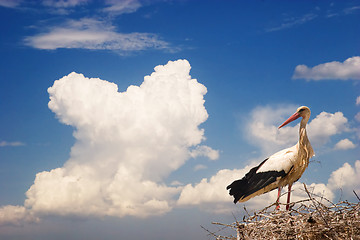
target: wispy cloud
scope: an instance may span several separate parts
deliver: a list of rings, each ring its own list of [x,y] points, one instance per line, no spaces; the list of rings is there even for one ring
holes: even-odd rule
[[[340,62],[336,61],[320,64],[311,68],[305,65],[300,65],[296,66],[292,79],[296,79],[317,80],[331,80],[329,79],[338,80],[360,80],[360,56],[355,56],[345,60],[344,62]]]
[[[91,0],[62,0],[58,1],[54,0],[45,0],[34,2],[27,1],[21,0],[0,0],[0,7],[16,8],[20,8],[28,10],[30,9],[34,9],[34,6],[38,7],[42,7],[42,6],[46,8],[47,13],[58,14],[69,14],[75,7],[89,3],[90,3]],[[36,3],[37,5],[33,4]]]
[[[103,6],[99,7],[97,11],[101,12],[115,15],[119,15],[127,13],[132,13],[138,10],[142,5],[140,1],[136,0],[108,0],[103,2]],[[93,1],[89,0],[64,0],[60,1],[54,0],[43,0],[42,5],[49,8],[52,13],[59,14],[67,14],[71,13],[74,8],[82,5],[89,4]]]
[[[32,28],[38,30],[39,32],[23,38],[23,44],[37,49],[52,50],[64,48],[69,49],[77,49],[108,50],[123,55],[128,55],[132,53],[147,50],[163,50],[169,52],[178,52],[180,47],[173,46],[168,42],[162,39],[158,34],[147,32],[139,32],[135,30],[131,32],[119,32],[115,26],[113,21],[117,15],[136,12],[144,4],[138,0],[124,0],[120,1],[114,0],[109,0],[96,4],[90,0],[63,0],[59,1],[51,0],[43,0],[38,2],[37,5],[18,0],[11,1],[5,0],[0,0],[0,6],[18,8],[31,9],[35,6],[40,7],[48,13],[55,15],[64,15],[62,16],[57,16],[58,23],[50,25],[44,25],[50,21],[43,21],[41,27],[32,24]],[[79,10],[85,17],[89,13],[83,9],[96,9],[96,16],[77,18],[71,14]]]
[[[18,6],[22,3],[22,0],[0,0],[0,7],[14,8]]]
[[[60,0],[62,1],[54,0],[44,0],[42,1],[43,5],[50,7],[59,8],[68,8],[73,7],[84,4],[89,2],[89,0]]]
[[[59,1],[55,0],[43,0],[41,4],[47,8],[47,12],[49,12],[53,14],[67,15],[73,12],[75,8],[82,5],[89,4],[91,0],[63,0]]]
[[[271,32],[278,31],[295,27],[309,22],[317,18],[329,18],[348,15],[357,13],[360,9],[360,6],[353,6],[342,9],[341,10],[337,9],[333,9],[333,8],[332,4],[329,9],[324,13],[320,7],[316,7],[313,11],[312,13],[308,13],[303,15],[304,16],[296,17],[289,17],[283,20],[283,22],[277,26],[265,29],[265,32]]]
[[[344,8],[340,10],[332,7],[335,5],[331,4],[329,9],[327,11],[325,17],[327,18],[338,17],[352,14],[356,14],[360,9],[360,6],[353,6]]]
[[[121,0],[123,1],[115,0],[107,0],[106,2],[108,6],[109,7],[104,8],[103,11],[113,14],[120,15],[118,14],[131,13],[137,11],[137,9],[141,7],[142,6],[140,2],[137,0]]]
[[[136,32],[130,33],[118,33],[113,25],[104,21],[90,18],[83,18],[79,20],[68,20],[62,25],[48,28],[46,32],[38,34],[34,36],[29,36],[24,39],[25,44],[34,48],[52,50],[62,48],[94,49],[97,50],[110,50],[115,51],[121,54],[126,54],[130,52],[139,51],[150,49],[165,50],[173,51],[175,48],[170,47],[170,44],[160,39],[158,35],[151,33],[140,33]]]
[[[266,29],[266,32],[270,32],[279,31],[285,29],[291,28],[295,26],[304,24],[318,17],[318,15],[311,13],[307,14],[306,14],[300,17],[296,17],[285,19],[283,23],[282,23],[278,26]]]
[[[360,6],[353,6],[351,7],[346,8],[343,10],[344,14],[348,15],[346,14],[353,14],[358,11],[360,10]]]
[[[18,141],[11,142],[5,141],[0,141],[0,147],[13,147],[24,146],[25,144],[25,143]]]
[[[28,9],[33,9],[34,6],[39,7],[45,7],[47,12],[47,13],[56,14],[66,15],[74,12],[74,9],[80,6],[90,5],[94,6],[94,0],[43,0],[31,3],[32,2],[21,0],[0,0],[0,7],[14,8],[25,7]],[[127,13],[132,13],[138,10],[143,4],[138,0],[106,0],[98,3],[96,7],[98,13],[104,13],[116,15],[119,15]]]

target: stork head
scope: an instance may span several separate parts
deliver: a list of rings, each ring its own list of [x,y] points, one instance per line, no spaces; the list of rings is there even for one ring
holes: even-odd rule
[[[284,126],[293,121],[301,117],[307,121],[310,117],[311,112],[309,108],[305,106],[300,106],[295,113],[286,120],[283,124],[278,127],[279,129]]]

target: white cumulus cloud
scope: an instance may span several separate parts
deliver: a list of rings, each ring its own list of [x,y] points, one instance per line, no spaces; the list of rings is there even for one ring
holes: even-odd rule
[[[233,198],[228,193],[225,187],[235,180],[240,179],[253,167],[248,165],[241,169],[224,169],[220,170],[213,176],[206,178],[195,184],[189,184],[184,187],[177,202],[178,206],[198,206],[206,211],[217,212],[223,212],[227,213],[233,211]],[[336,191],[341,189],[343,197],[347,198],[354,197],[353,190],[360,193],[360,182],[357,180],[360,179],[360,160],[357,160],[352,167],[348,162],[338,169],[332,172],[327,183],[313,183],[307,184],[307,188],[314,196],[319,197],[319,201],[323,197],[330,201],[335,201]],[[275,190],[270,192],[253,198],[244,203],[237,203],[237,205],[242,204],[251,210],[256,210],[261,209],[275,202],[277,195],[277,191]],[[308,199],[308,196],[304,189],[301,179],[292,186],[291,200],[293,202]],[[287,186],[282,191],[281,203],[286,203],[286,196]],[[329,202],[323,200],[324,205]],[[311,169],[306,170],[311,172]]]
[[[298,106],[290,105],[283,105],[271,106],[257,106],[250,114],[249,120],[245,123],[244,127],[247,131],[247,136],[250,141],[258,146],[262,150],[262,155],[274,153],[278,149],[294,144],[298,141],[298,132],[299,124],[286,126],[280,129],[276,128],[293,113],[294,113]],[[208,211],[217,212],[228,212],[233,210],[231,206],[233,199],[225,188],[235,180],[240,179],[254,166],[260,163],[262,159],[257,162],[240,169],[225,169],[219,170],[216,174],[197,183],[184,186],[177,203],[180,206],[198,206]],[[348,131],[347,120],[341,112],[333,113],[322,112],[310,121],[308,128],[308,135],[313,145],[322,145],[329,141],[332,136]],[[333,201],[335,197],[334,191],[337,181],[347,185],[347,190],[353,186],[353,183],[347,183],[346,180],[340,181],[340,176],[345,175],[348,169],[354,179],[358,179],[358,173],[347,163],[345,170],[339,169],[333,173],[327,183],[312,183],[307,185],[308,190],[318,196]],[[268,193],[251,199],[243,204],[249,209],[260,209],[275,202],[277,195],[277,191],[275,190]],[[293,202],[306,199],[308,198],[300,178],[300,181],[293,185],[291,198]],[[281,203],[286,203],[286,196],[280,198]],[[287,192],[287,187],[283,189],[282,193]],[[355,164],[360,166],[360,161]],[[311,172],[311,169],[306,170]]]
[[[48,90],[50,97],[49,107],[56,115],[60,122],[74,127],[75,144],[71,149],[70,157],[63,167],[38,173],[33,184],[26,193],[25,207],[27,212],[35,215],[45,215],[49,214],[62,215],[129,216],[144,217],[163,214],[174,208],[176,195],[181,191],[181,187],[167,186],[164,181],[169,174],[180,167],[190,158],[189,149],[194,148],[204,140],[204,130],[199,127],[208,117],[203,98],[207,91],[206,87],[190,76],[190,64],[185,60],[179,60],[155,67],[155,71],[149,76],[145,76],[144,81],[140,86],[131,86],[124,92],[119,92],[116,84],[96,78],[86,78],[82,74],[72,73],[56,81]]]
[[[335,79],[344,80],[350,80],[348,79],[356,80],[360,80],[360,56],[355,56],[345,60],[344,62],[340,62],[336,61],[320,64],[311,68],[305,65],[300,65],[296,66],[294,74],[293,79],[319,80]]]
[[[246,136],[250,142],[259,147],[264,155],[273,154],[276,150],[280,150],[280,148],[295,144],[298,138],[298,126],[291,127],[291,125],[286,126],[279,130],[278,126],[298,108],[294,105],[283,105],[273,106],[267,105],[269,106],[259,106],[254,109],[250,114],[249,120],[245,124]]]
[[[352,149],[356,147],[356,145],[348,139],[346,139],[348,138],[340,140],[337,144],[336,142],[334,149],[339,150],[343,150]]]
[[[328,185],[327,186],[334,191],[338,190],[342,190],[342,194],[347,198],[347,197],[354,196],[352,191],[355,191],[358,195],[360,192],[360,160],[356,160],[358,161],[355,161],[354,167],[352,166],[348,163],[347,162],[341,167],[332,173],[328,181]]]
[[[190,206],[195,205],[200,207],[207,211],[216,212],[227,212],[232,211],[233,203],[233,198],[228,193],[225,187],[233,181],[241,178],[250,170],[250,166],[246,166],[242,169],[224,169],[219,171],[213,176],[208,179],[206,178],[202,179],[199,183],[186,185],[182,191],[178,201],[178,206]],[[246,205],[247,208],[252,210],[261,209],[275,202],[277,195],[277,191],[275,190],[268,193],[255,197],[244,203],[236,203]],[[332,202],[334,195],[331,189],[322,183],[312,183],[307,186],[309,191],[321,197],[325,197]],[[302,183],[298,182],[292,186],[291,202],[307,199],[308,197]],[[282,196],[279,201],[286,204],[286,196]],[[282,193],[286,193],[287,187],[282,190]]]
[[[360,112],[358,112],[355,116],[355,120],[359,122],[360,122]]]
[[[24,39],[25,44],[34,48],[52,50],[62,48],[75,48],[84,49],[107,50],[117,51],[118,53],[123,54],[130,52],[151,49],[165,49],[170,50],[170,44],[160,39],[158,35],[150,33],[141,33],[137,32],[129,33],[121,33],[116,31],[114,26],[103,21],[91,18],[83,18],[79,20],[69,20],[64,24],[60,26],[50,27],[47,31],[33,36],[29,36]]]
[[[326,143],[329,141],[330,137],[344,132],[349,131],[347,118],[344,116],[342,112],[330,113],[326,112],[322,112],[314,118],[310,123],[308,127],[308,134],[311,141],[315,144],[321,145]]]
[[[194,171],[197,171],[202,170],[207,168],[207,166],[202,164],[199,164],[194,167]]]
[[[202,179],[199,183],[186,185],[183,189],[177,203],[180,206],[198,206],[207,211],[216,212],[227,212],[232,211],[233,199],[228,193],[225,187],[233,181],[241,178],[250,170],[251,166],[246,166],[242,169],[226,169],[220,170],[212,177]],[[338,169],[332,172],[327,182],[328,183],[315,183],[307,184],[307,189],[315,196],[319,197],[319,201],[323,197],[330,201],[334,201],[337,190],[341,189],[344,198],[353,197],[353,189],[358,193],[360,192],[360,182],[357,180],[360,179],[360,160],[357,160],[352,167],[348,162]],[[275,202],[277,195],[277,191],[275,190],[268,193],[255,197],[244,203],[237,203],[237,205],[241,204],[245,205],[248,209],[255,210],[261,209]],[[292,188],[291,201],[294,202],[309,198],[305,191],[300,178],[300,181],[295,183]],[[286,196],[287,186],[282,191],[281,203],[286,203]],[[324,199],[324,204],[328,204],[327,203]],[[310,169],[306,171],[312,171]]]
[[[208,146],[202,145],[201,146],[197,146],[195,149],[190,152],[190,156],[194,158],[201,156],[203,156],[207,157],[211,160],[217,160],[219,157],[219,151],[217,150],[215,150]]]
[[[279,125],[286,120],[289,116],[295,112],[298,106],[292,105],[284,105],[272,106],[268,106],[260,106],[255,108],[250,114],[249,120],[245,123],[246,129],[246,135],[249,141],[260,148],[264,156],[268,156],[283,148],[293,145],[298,141],[298,135],[299,123],[293,126],[290,124],[278,130]],[[349,130],[347,125],[348,121],[342,112],[330,113],[326,112],[322,112],[316,116],[311,117],[307,127],[308,131],[307,131],[311,144],[315,146],[320,146],[328,142],[332,136],[336,135]],[[301,122],[298,119],[297,122]]]
[[[31,212],[27,211],[27,209],[23,206],[17,206],[8,205],[0,207],[0,225],[21,225],[24,221],[29,222],[35,222],[39,221],[39,218],[33,216]]]
[[[210,179],[204,178],[198,183],[193,185],[189,184],[184,187],[178,200],[178,205],[198,205],[203,203],[216,202],[232,202],[232,197],[227,193],[226,186],[230,184],[230,179],[236,179],[245,174],[250,169],[248,166],[243,169],[233,169],[235,170],[224,169],[219,171],[213,176]]]
[[[357,122],[360,122],[360,112],[359,112],[354,116],[356,117],[354,117]],[[358,126],[355,131],[356,131],[358,137],[360,138],[360,127]],[[356,99],[356,105],[360,105],[360,97],[359,95]]]

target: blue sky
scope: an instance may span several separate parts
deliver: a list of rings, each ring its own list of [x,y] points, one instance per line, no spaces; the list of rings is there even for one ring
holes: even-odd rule
[[[45,239],[120,239],[208,239],[207,233],[199,225],[211,228],[211,221],[233,222],[233,212],[241,217],[243,204],[254,211],[274,201],[276,193],[272,192],[235,206],[224,188],[270,154],[296,143],[298,124],[294,123],[279,130],[275,129],[301,105],[310,106],[312,113],[308,127],[308,134],[316,154],[300,181],[312,186],[313,191],[334,201],[341,199],[356,201],[352,189],[360,193],[359,129],[360,115],[360,56],[359,39],[360,6],[358,1],[139,1],[44,0],[40,1],[0,0],[0,112],[0,239]],[[299,183],[295,188],[294,199],[305,198]]]

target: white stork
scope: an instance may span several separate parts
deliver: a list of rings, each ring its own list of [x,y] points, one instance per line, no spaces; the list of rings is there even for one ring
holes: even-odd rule
[[[235,181],[226,187],[231,191],[228,193],[234,197],[234,203],[240,202],[244,202],[254,197],[278,188],[278,196],[276,202],[277,206],[276,209],[279,209],[279,200],[282,187],[288,185],[288,192],[286,210],[289,209],[290,196],[292,184],[300,178],[307,167],[310,159],[314,154],[313,149],[308,139],[306,131],[306,125],[310,117],[311,112],[309,108],[304,106],[298,108],[296,112],[286,120],[283,124],[279,126],[279,129],[289,123],[301,117],[302,117],[299,130],[299,140],[297,144],[292,147],[282,150],[274,154],[249,171],[243,178]]]

